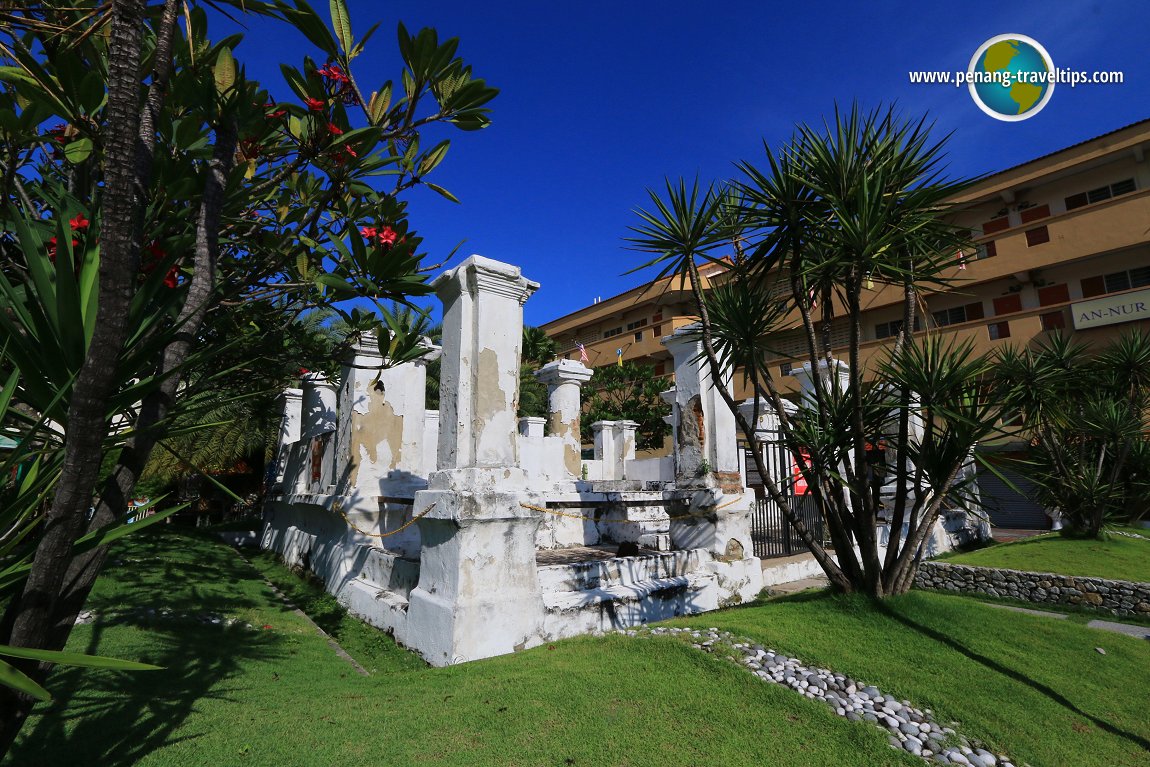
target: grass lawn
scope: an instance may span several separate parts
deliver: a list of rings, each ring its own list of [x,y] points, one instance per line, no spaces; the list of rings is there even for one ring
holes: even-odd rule
[[[1106,540],[1065,538],[1056,534],[999,544],[978,550],[943,558],[948,562],[976,566],[993,567],[1081,576],[1090,576],[1150,583],[1150,541],[1119,536],[1111,536]],[[1150,538],[1150,530],[1131,530]]]
[[[385,764],[502,765],[922,765],[921,761],[889,748],[880,730],[838,718],[827,708],[669,638],[583,638],[546,645],[521,654],[436,670],[340,615],[304,585],[295,584],[293,597],[310,610],[373,675],[360,677],[314,630],[273,596],[256,570],[230,549],[199,538],[162,533],[122,542],[88,605],[101,619],[75,629],[70,648],[151,661],[166,671],[129,673],[62,670],[48,682],[58,700],[37,710],[10,759],[17,765],[288,765]],[[825,664],[935,710],[940,719],[958,719],[964,731],[1035,765],[1146,765],[1150,759],[1150,725],[1145,716],[1145,691],[1150,685],[1150,643],[987,607],[962,598],[915,592],[878,611],[862,600],[800,596],[677,621],[692,626],[715,626],[750,636],[808,662]],[[200,622],[202,616],[236,618],[257,628]],[[184,619],[156,617],[165,607]]]

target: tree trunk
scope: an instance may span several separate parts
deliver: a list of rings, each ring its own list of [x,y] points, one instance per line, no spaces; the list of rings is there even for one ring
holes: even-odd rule
[[[63,469],[23,593],[9,608],[14,611],[8,644],[36,648],[49,647],[55,609],[75,541],[84,529],[103,455],[102,446],[108,430],[108,401],[115,392],[116,363],[127,332],[126,323],[141,251],[136,163],[139,128],[139,68],[144,0],[113,0],[109,60],[108,130],[105,142],[101,245],[97,318],[90,348],[75,382],[69,407]],[[3,686],[0,690],[0,753],[6,753],[30,712],[34,700]],[[31,662],[18,664],[35,679],[42,681],[49,667]]]
[[[89,529],[97,529],[113,522],[126,506],[158,440],[156,426],[166,418],[174,402],[181,377],[178,372],[185,362],[207,313],[214,291],[221,215],[226,180],[233,167],[237,137],[235,126],[230,124],[219,129],[198,218],[193,276],[184,305],[177,320],[180,331],[164,351],[161,375],[166,375],[159,389],[146,397],[136,423],[136,433],[122,452],[116,467],[101,489],[100,498]],[[104,564],[108,547],[101,546],[75,557],[69,566],[63,590],[55,612],[53,637],[62,647]]]

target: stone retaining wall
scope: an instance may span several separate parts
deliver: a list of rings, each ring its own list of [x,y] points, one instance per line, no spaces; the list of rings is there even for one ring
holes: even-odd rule
[[[1150,616],[1150,584],[1096,578],[979,567],[939,562],[923,562],[916,576],[915,584],[917,588],[980,594],[1041,604],[1072,605],[1095,609],[1117,615],[1127,616],[1131,615]]]

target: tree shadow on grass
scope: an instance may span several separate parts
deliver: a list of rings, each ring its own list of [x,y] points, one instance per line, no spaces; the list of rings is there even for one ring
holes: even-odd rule
[[[230,700],[239,687],[223,684],[226,680],[241,673],[249,662],[273,660],[288,656],[287,639],[275,633],[249,627],[241,620],[228,624],[238,611],[271,607],[267,601],[229,592],[228,585],[253,578],[255,574],[227,548],[193,546],[192,556],[164,556],[171,543],[156,548],[143,541],[126,548],[109,569],[110,587],[103,594],[94,594],[86,607],[96,615],[84,652],[131,658],[161,666],[163,671],[118,672],[59,667],[48,680],[57,700],[39,707],[10,755],[14,765],[100,765],[104,767],[127,766],[162,747],[199,737],[203,733],[173,735],[204,700]]]
[[[1010,678],[1033,689],[1068,710],[1092,722],[1102,730],[1131,742],[1144,750],[1150,751],[1150,740],[1135,733],[1130,732],[1108,721],[1083,710],[1067,697],[1053,688],[972,649],[953,637],[922,624],[899,612],[886,602],[876,601],[875,606],[878,610],[895,621],[924,636],[946,646],[994,672]]]

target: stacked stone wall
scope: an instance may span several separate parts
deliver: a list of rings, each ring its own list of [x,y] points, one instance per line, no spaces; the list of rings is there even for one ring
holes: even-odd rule
[[[1150,584],[1090,577],[1072,576],[1005,569],[977,567],[941,562],[923,562],[917,574],[915,584],[918,588],[976,594],[1042,604],[1076,606],[1095,609],[1121,616],[1150,616]]]

